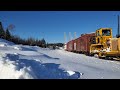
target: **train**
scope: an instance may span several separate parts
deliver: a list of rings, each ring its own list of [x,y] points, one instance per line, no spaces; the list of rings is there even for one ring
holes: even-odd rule
[[[112,35],[112,28],[100,28],[96,30],[96,32],[85,34],[83,34],[79,37],[75,39],[71,40],[70,41],[66,43],[66,49],[64,50],[71,52],[82,53],[86,55],[95,56],[97,56],[99,58],[111,59],[116,58],[120,60],[120,37],[113,38]]]
[[[82,53],[86,55],[93,56],[95,56],[99,58],[106,59],[110,59],[117,58],[115,59],[120,60],[120,35],[119,31],[120,33],[119,26],[119,14],[118,16],[118,32],[115,38],[114,36],[113,38],[112,33],[112,28],[100,28],[95,31],[96,32],[85,34],[83,34],[79,37],[75,39],[71,40],[64,45],[66,46],[65,50],[71,52]]]

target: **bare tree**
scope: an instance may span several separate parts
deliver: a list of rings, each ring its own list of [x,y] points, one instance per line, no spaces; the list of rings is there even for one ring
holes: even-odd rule
[[[14,30],[15,26],[16,25],[11,24],[6,28],[9,30]]]
[[[7,27],[7,28],[6,32],[8,30],[9,31],[13,31],[15,27],[15,25],[11,24]],[[6,38],[6,33],[5,36]],[[12,41],[12,38],[11,39]]]

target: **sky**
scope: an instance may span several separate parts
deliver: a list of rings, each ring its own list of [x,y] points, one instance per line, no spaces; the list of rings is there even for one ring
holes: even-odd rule
[[[5,30],[10,24],[16,25],[15,26],[15,28],[10,32],[15,35],[19,35],[21,38],[25,38],[32,37],[40,39],[44,38],[48,43],[63,43],[65,42],[64,37],[64,32],[66,33],[67,41],[69,41],[69,32],[71,32],[71,35],[73,39],[74,37],[74,32],[76,32],[76,37],[78,37],[82,34],[87,33],[94,32],[98,29],[107,27],[108,28],[112,28],[113,32],[113,36],[116,36],[117,32],[118,25],[117,22],[117,15],[120,15],[120,11],[0,11],[0,20],[2,23]]]

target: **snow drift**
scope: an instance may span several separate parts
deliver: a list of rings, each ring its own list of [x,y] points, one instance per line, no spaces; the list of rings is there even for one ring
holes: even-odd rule
[[[62,49],[51,50],[47,48],[42,48],[35,46],[19,45],[15,45],[15,44],[5,40],[1,39],[0,40],[0,79],[119,79],[120,77],[120,62],[116,61],[104,60],[93,57],[90,57],[82,54],[78,54],[70,52],[65,51]]]
[[[33,47],[29,48],[31,46],[27,46],[25,47],[21,45],[15,45],[2,39],[0,39],[0,46],[2,51],[0,53],[0,78],[3,79],[76,79],[80,77],[80,73],[78,72],[70,71],[75,73],[72,74],[68,72],[63,69],[60,69],[59,66],[61,64],[49,63],[42,63],[40,59],[39,61],[39,58],[56,59],[58,58],[53,58],[44,54],[34,52],[37,50],[33,49],[37,47]],[[32,58],[35,57],[36,57],[36,59]],[[7,52],[6,50],[7,47]],[[38,46],[37,48],[39,48]],[[2,52],[3,51],[5,52]]]

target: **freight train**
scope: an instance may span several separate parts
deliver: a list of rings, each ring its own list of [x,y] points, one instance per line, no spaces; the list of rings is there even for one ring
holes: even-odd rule
[[[83,53],[87,55],[92,55],[92,56],[94,55],[100,58],[113,58],[115,57],[120,58],[120,38],[113,38],[112,35],[112,29],[110,28],[101,28],[95,31],[97,32],[94,33],[84,34],[83,33],[80,37],[70,41],[66,44],[66,50],[72,52]]]

